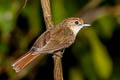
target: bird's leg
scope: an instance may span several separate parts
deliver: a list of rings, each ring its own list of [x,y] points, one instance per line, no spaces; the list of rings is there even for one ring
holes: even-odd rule
[[[59,54],[54,54],[53,58],[54,56],[63,57],[63,54],[61,54],[57,53]],[[62,53],[66,52],[65,51],[65,48],[64,48],[60,50],[58,50]],[[57,51],[57,52],[58,52],[59,51]]]
[[[65,52],[65,48],[64,47],[61,51],[63,54]]]

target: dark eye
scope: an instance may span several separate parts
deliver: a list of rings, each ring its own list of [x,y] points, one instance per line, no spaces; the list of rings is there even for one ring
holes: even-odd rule
[[[79,23],[79,21],[75,21],[75,24],[78,25]]]

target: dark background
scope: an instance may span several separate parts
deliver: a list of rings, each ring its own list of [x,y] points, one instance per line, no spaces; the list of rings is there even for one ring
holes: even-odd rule
[[[70,47],[66,49],[62,59],[63,65],[63,70],[64,80],[120,80],[120,55],[119,57],[120,50],[120,46],[119,48],[120,42],[120,1],[118,0],[51,0],[51,8],[54,24],[58,24],[60,22],[64,19],[70,17],[79,17],[83,18],[85,23],[88,23],[92,25],[91,27],[86,27],[80,31],[74,44]],[[26,67],[21,72],[17,73],[11,68],[11,64],[19,57],[21,56],[30,49],[34,42],[40,35],[42,33],[46,30],[41,5],[39,0],[28,0],[27,6],[23,9],[24,1],[25,0],[0,0],[0,80],[53,80],[53,71],[54,65],[52,57],[52,55],[43,55],[38,58]]]

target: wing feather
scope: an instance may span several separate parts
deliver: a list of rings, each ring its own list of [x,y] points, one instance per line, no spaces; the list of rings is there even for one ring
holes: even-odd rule
[[[75,37],[73,33],[69,28],[65,27],[59,27],[55,29],[56,30],[51,31],[50,36],[50,38],[46,45],[40,49],[39,50],[40,53],[51,53],[58,50],[69,47],[74,41],[75,39]]]

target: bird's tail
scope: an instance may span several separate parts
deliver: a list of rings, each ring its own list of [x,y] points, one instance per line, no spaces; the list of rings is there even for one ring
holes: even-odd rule
[[[24,67],[32,61],[41,54],[34,54],[33,56],[31,52],[27,52],[26,54],[17,60],[12,64],[13,69],[17,72],[21,71]]]

